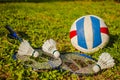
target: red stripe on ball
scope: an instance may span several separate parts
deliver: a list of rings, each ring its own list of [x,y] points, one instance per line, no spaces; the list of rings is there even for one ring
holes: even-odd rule
[[[103,28],[100,28],[100,32],[102,33],[109,34],[108,28],[104,27],[101,27]]]
[[[70,39],[77,35],[77,34],[76,30],[72,31],[70,33]]]

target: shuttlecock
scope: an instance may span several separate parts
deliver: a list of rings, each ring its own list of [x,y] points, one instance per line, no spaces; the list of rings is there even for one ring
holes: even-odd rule
[[[114,64],[114,59],[111,57],[109,53],[105,53],[105,52],[100,55],[102,56],[99,56],[99,59],[95,66],[93,68],[94,73],[95,72],[99,72],[100,70],[109,68],[113,67],[115,63]]]
[[[21,42],[18,52],[18,55],[26,55],[36,57],[40,56],[39,55],[39,53],[32,48],[28,42],[29,41],[23,40],[23,42]]]
[[[45,42],[44,43],[42,47],[42,50],[47,53],[49,53],[55,57],[55,58],[59,58],[60,54],[58,50],[56,48],[56,42],[52,39],[50,39]]]

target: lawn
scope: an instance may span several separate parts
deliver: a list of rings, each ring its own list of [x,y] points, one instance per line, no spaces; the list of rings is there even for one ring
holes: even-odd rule
[[[59,79],[66,80],[75,80],[79,79],[86,80],[119,80],[120,78],[120,4],[115,2],[107,2],[103,1],[97,2],[74,1],[54,1],[52,2],[34,2],[26,3],[28,2],[14,3],[0,3],[0,79],[23,80],[23,79],[27,80],[31,79],[32,80],[49,80],[47,79],[56,80],[61,80]],[[109,29],[110,40],[107,46],[101,50],[95,53],[91,54],[90,55],[97,59],[99,55],[103,52],[107,52],[111,54],[115,60],[115,64],[116,63],[114,67],[110,69],[104,70],[96,75],[90,76],[82,76],[80,77],[76,75],[71,75],[67,72],[60,72],[56,70],[44,71],[40,73],[38,73],[34,71],[30,68],[26,68],[18,61],[13,60],[12,57],[13,53],[17,52],[20,43],[16,40],[9,39],[7,36],[8,33],[4,26],[8,24],[9,25],[18,33],[18,35],[25,39],[29,41],[33,47],[41,47],[45,40],[50,39],[50,38],[54,39],[57,43],[58,50],[64,52],[73,52],[77,50],[71,45],[69,35],[70,28],[73,22],[78,18],[85,15],[89,15],[90,14],[95,15],[100,17],[104,20],[107,25]]]

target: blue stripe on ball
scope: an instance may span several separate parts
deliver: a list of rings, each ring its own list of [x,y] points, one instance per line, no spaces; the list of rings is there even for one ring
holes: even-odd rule
[[[97,47],[100,43],[101,45],[102,40],[101,42],[101,38],[100,25],[100,20],[92,16],[90,17],[92,22],[92,26],[93,30],[92,28],[93,32],[93,48]]]
[[[76,22],[77,34],[78,45],[86,49],[87,49],[86,40],[85,40],[84,27],[84,16],[83,18],[79,20]]]

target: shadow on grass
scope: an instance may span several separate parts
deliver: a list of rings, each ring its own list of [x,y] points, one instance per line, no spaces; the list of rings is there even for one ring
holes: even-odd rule
[[[110,40],[107,46],[108,47],[114,48],[114,44],[118,45],[120,45],[115,42],[119,42],[120,36],[119,38],[119,34],[113,34],[115,35],[111,34],[110,35]],[[115,50],[117,49],[113,49],[113,52],[115,63],[120,63],[120,59],[118,58],[119,54],[119,52],[115,51],[115,54],[114,51]],[[116,64],[116,66],[120,66],[120,64]],[[118,47],[118,49],[119,49],[119,48]]]
[[[117,40],[118,42],[119,37],[120,36],[116,35],[110,34],[110,40],[107,46],[112,47],[113,47],[113,45]]]
[[[26,32],[18,31],[17,34],[22,38],[26,40],[30,38],[28,35],[29,34],[24,33]]]

